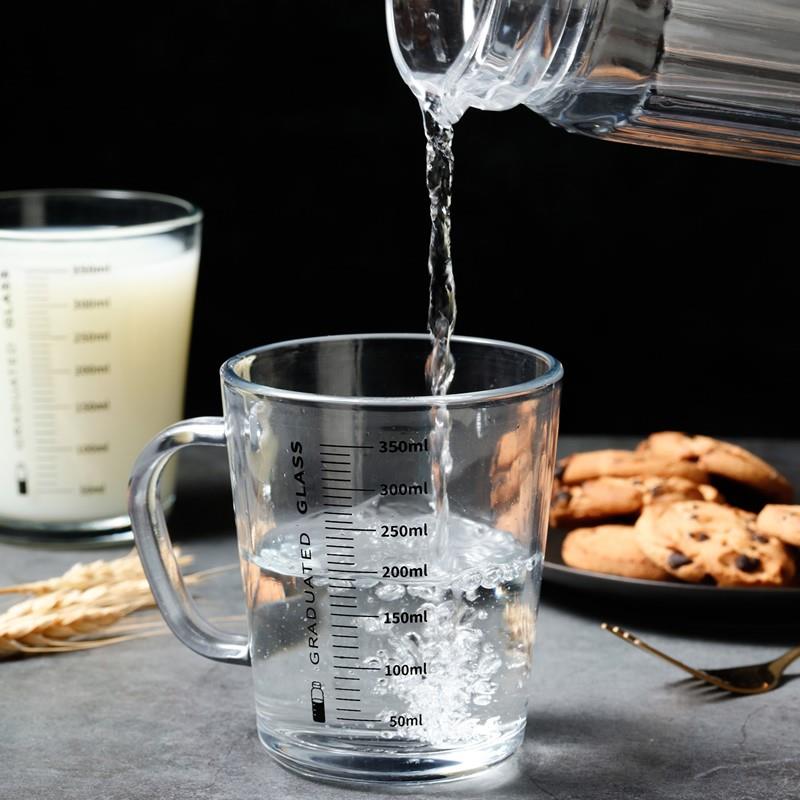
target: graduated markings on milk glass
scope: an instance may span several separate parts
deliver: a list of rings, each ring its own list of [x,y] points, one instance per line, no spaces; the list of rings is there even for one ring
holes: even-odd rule
[[[131,463],[150,435],[180,415],[183,382],[182,369],[189,333],[197,254],[167,236],[139,241],[42,242],[0,241],[0,349],[7,367],[0,388],[8,387],[10,413],[0,423],[0,451],[9,455],[0,462],[0,515],[21,521],[58,522],[117,516],[125,507],[125,492]],[[154,341],[158,340],[162,358],[147,362],[147,381],[131,381],[124,368],[130,362],[144,370],[135,354],[144,349],[142,330]],[[150,290],[152,276],[158,276],[160,290],[155,297]],[[156,397],[150,389],[151,384],[161,387]]]

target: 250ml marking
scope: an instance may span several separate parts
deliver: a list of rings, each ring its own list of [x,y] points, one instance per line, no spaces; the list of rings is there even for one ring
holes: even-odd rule
[[[428,537],[428,526],[426,522],[420,526],[396,525],[381,525],[381,536],[387,538]]]

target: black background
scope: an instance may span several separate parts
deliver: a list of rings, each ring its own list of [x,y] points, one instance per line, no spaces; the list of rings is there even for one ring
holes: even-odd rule
[[[285,338],[342,332],[425,329],[428,221],[424,180],[424,145],[418,108],[391,61],[380,0],[298,2],[294,0],[166,0],[161,3],[28,3],[5,7],[0,32],[0,86],[3,96],[0,130],[0,189],[75,186],[150,190],[183,196],[203,207],[206,217],[187,397],[189,415],[219,411],[217,367],[224,358],[249,347]],[[454,251],[459,308],[457,332],[529,343],[558,355],[567,368],[561,430],[569,432],[637,432],[670,427],[728,435],[798,435],[794,378],[799,364],[796,170],[786,167],[602,143],[556,130],[524,108],[499,114],[470,111],[457,127]]]

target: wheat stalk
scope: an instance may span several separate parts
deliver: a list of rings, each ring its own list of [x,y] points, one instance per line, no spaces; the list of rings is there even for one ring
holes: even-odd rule
[[[0,593],[27,593],[35,596],[13,605],[0,615],[0,657],[23,654],[66,652],[94,648],[164,632],[163,623],[158,619],[120,624],[120,620],[138,610],[156,606],[136,551],[125,556],[109,561],[100,560],[85,564],[76,564],[61,576],[0,589]],[[187,584],[195,584],[214,574],[235,568],[231,565],[197,572],[183,577]],[[180,564],[190,563],[193,557],[175,552]]]
[[[98,560],[88,563],[77,563],[62,575],[50,579],[4,587],[0,587],[0,594],[18,593],[23,594],[43,594],[61,589],[74,588],[84,589],[89,587],[127,579],[145,578],[144,573],[137,551],[133,549],[124,556],[110,561]],[[193,562],[193,556],[181,554],[180,549],[176,547],[174,551],[178,563],[183,567]]]

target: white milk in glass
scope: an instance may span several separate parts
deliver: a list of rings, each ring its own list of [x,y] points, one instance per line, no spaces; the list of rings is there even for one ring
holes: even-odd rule
[[[152,435],[181,417],[199,251],[198,245],[188,250],[181,236],[167,235],[87,241],[0,240],[0,522],[71,524],[122,517],[126,512],[127,481],[133,461]],[[171,490],[168,485],[162,487],[162,498]]]

